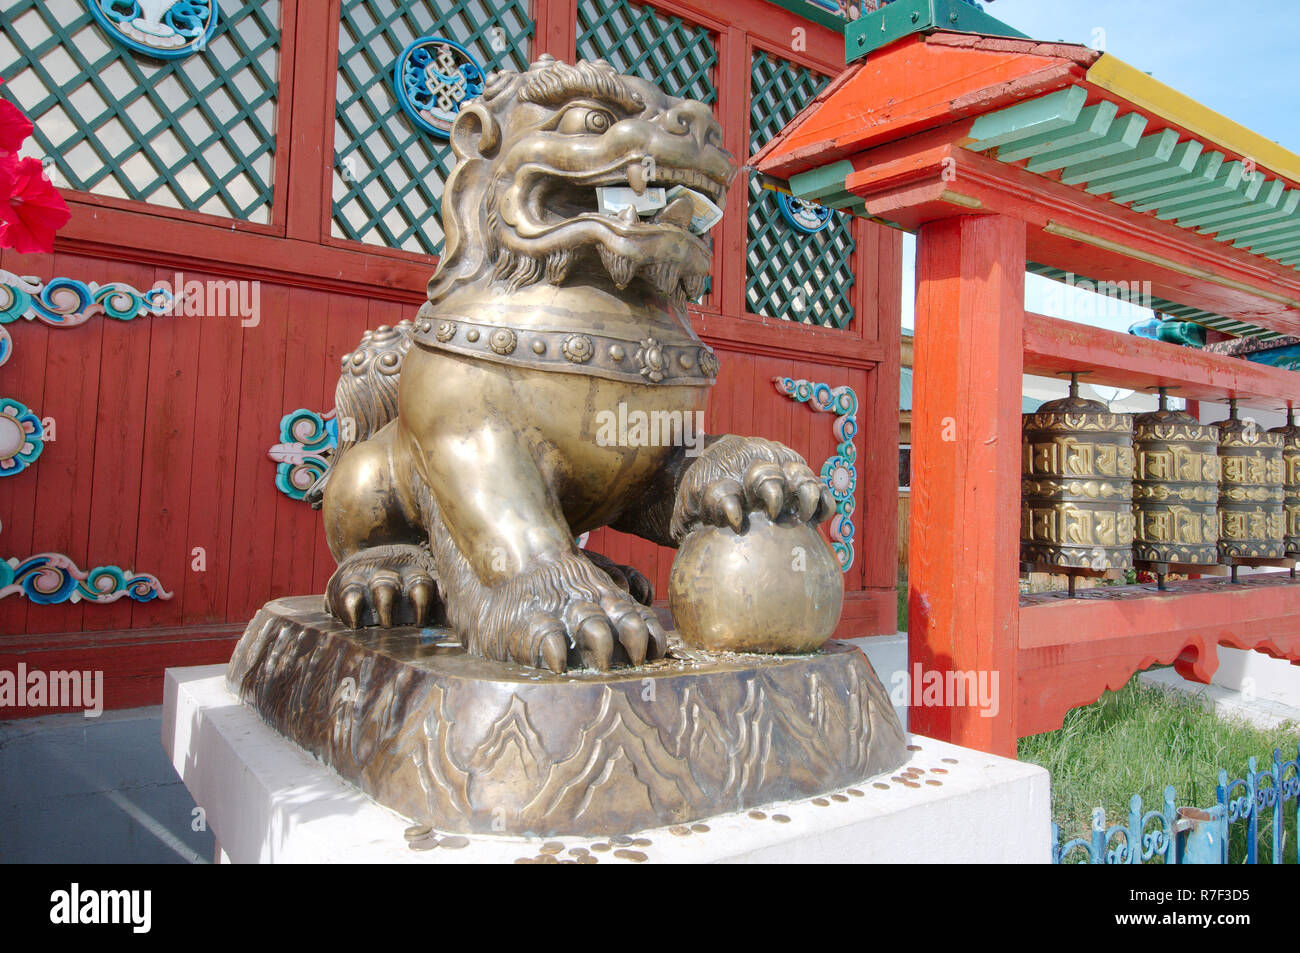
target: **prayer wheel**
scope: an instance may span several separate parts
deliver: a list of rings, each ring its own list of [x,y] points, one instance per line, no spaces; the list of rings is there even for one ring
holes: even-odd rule
[[[1159,410],[1134,416],[1133,442],[1135,459],[1133,506],[1135,521],[1134,558],[1141,562],[1205,565],[1217,563],[1219,477],[1218,434],[1212,425],[1203,425],[1186,412],[1166,409],[1164,391],[1160,393]]]
[[[1022,486],[1021,561],[1068,571],[1072,569],[1102,570],[1131,568],[1134,521],[1132,506],[1134,463],[1131,415],[1111,413],[1105,404],[1079,397],[1076,379],[1071,385],[1070,396],[1045,403],[1036,412],[1024,415],[1022,426]]]
[[[1219,492],[1219,557],[1228,562],[1283,558],[1286,553],[1284,534],[1283,438],[1280,434],[1260,429],[1254,421],[1239,418],[1234,400],[1229,420],[1217,424],[1221,474]]]
[[[1295,422],[1294,411],[1288,411],[1288,425],[1269,431],[1280,436],[1283,442],[1282,452],[1284,488],[1284,544],[1287,556],[1300,555],[1300,427]]]

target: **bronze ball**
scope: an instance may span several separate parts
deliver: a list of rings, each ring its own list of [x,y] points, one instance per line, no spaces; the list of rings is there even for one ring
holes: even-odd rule
[[[757,653],[806,653],[816,651],[832,636],[840,617],[843,601],[843,576],[831,547],[813,527],[786,513],[773,522],[761,512],[749,513],[740,535],[728,527],[702,526],[686,536],[674,561],[669,582],[670,609],[678,632],[687,645],[708,650]]]

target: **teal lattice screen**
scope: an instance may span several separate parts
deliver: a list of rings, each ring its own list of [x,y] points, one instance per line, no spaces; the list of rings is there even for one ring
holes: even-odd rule
[[[32,118],[37,128],[25,154],[41,157],[57,185],[94,193],[257,222],[270,221],[280,29],[280,0],[245,3],[222,2],[218,29],[206,49],[177,61],[165,62],[129,51],[109,38],[81,0],[4,0],[0,7],[0,94],[12,100]]]
[[[339,38],[332,232],[336,237],[434,255],[442,249],[443,235],[438,217],[443,184],[455,160],[446,140],[417,128],[401,108],[391,85],[392,70],[403,50],[415,38],[436,35],[460,44],[470,51],[484,69],[526,69],[534,24],[528,4],[522,0],[343,0]]]
[[[711,104],[718,98],[714,77],[718,55],[712,34],[707,29],[683,22],[680,18],[662,16],[654,8],[619,0],[578,0],[578,57],[591,60],[604,58],[621,72],[638,75],[658,85],[671,95],[687,97]]]
[[[782,216],[775,192],[762,189],[752,177],[749,184],[749,201],[746,287],[748,308],[752,313],[800,322],[839,328],[847,327],[855,314],[849,296],[854,280],[851,261],[854,250],[850,216],[835,211],[828,227],[811,235],[796,230]],[[758,150],[806,105],[828,81],[825,76],[756,50],[751,61],[751,155]]]

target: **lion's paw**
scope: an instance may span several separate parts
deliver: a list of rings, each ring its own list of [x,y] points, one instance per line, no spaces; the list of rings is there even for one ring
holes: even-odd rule
[[[774,521],[785,511],[808,523],[817,524],[828,518],[836,508],[829,489],[794,451],[778,443],[759,438],[728,435],[710,446],[686,473],[679,487],[672,522],[672,534],[678,541],[699,525],[729,526],[738,533],[743,531],[747,512],[763,511]]]
[[[423,625],[430,624],[435,611],[439,606],[432,558],[423,547],[412,545],[384,545],[360,551],[345,558],[330,578],[326,591],[326,606],[329,612],[354,629],[370,626]]]
[[[569,553],[522,573],[502,585],[480,591],[477,623],[469,626],[468,650],[491,659],[545,668],[559,674],[574,666],[606,671],[618,665],[636,665],[663,657],[667,650],[667,635],[654,613],[581,555]]]

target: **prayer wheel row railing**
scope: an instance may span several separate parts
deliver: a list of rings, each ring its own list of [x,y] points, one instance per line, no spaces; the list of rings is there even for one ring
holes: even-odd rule
[[[1227,421],[1203,425],[1186,412],[1168,409],[1162,387],[1159,410],[1136,415],[1111,412],[1104,403],[1079,397],[1077,375],[1072,375],[1070,396],[1046,403],[1023,418],[1021,570],[1067,574],[1071,596],[1078,576],[1116,576],[1132,568],[1152,571],[1164,590],[1166,574],[1204,571],[1209,566],[1229,566],[1235,583],[1240,565],[1294,567],[1300,552],[1300,429],[1289,412],[1287,426],[1262,431],[1253,420],[1239,418],[1235,399]]]

